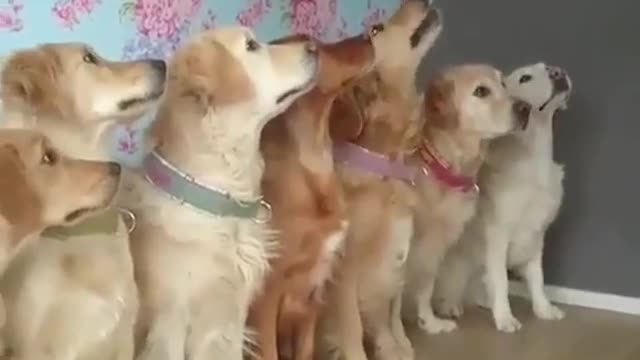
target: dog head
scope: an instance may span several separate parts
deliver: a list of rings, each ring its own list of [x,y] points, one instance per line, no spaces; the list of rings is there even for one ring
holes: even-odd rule
[[[45,44],[36,48],[16,52],[8,58],[2,72],[0,87],[4,104],[8,111],[24,113],[30,111],[43,118],[53,118],[81,122],[81,126],[105,120],[136,119],[155,105],[165,90],[166,67],[165,62],[160,60],[146,60],[122,62],[110,61],[102,57],[87,45],[71,43]]]
[[[529,104],[513,98],[506,90],[502,84],[502,76],[499,70],[487,65],[462,65],[451,67],[442,72],[429,84],[425,98],[427,125],[473,135],[481,139],[490,139],[507,133],[514,130],[526,127],[531,109]]]
[[[170,73],[170,102],[176,98],[188,98],[194,100],[201,113],[213,113],[218,121],[233,122],[233,127],[242,130],[250,128],[257,129],[268,120],[285,110],[295,99],[312,88],[316,81],[318,62],[317,49],[313,43],[306,41],[293,41],[281,44],[267,44],[259,42],[249,29],[241,27],[228,27],[204,32],[198,35],[175,54]]]
[[[398,10],[391,17],[386,23],[373,26],[370,32],[376,35],[373,40],[378,58],[378,67],[391,69],[396,68],[408,68],[413,73],[422,59],[433,45],[442,30],[442,16],[439,10],[432,6],[431,0],[406,0]]]
[[[537,63],[537,64],[521,67],[515,70],[503,80],[508,92],[513,96],[531,104],[534,110],[542,112],[547,111],[553,113],[559,109],[566,109],[568,100],[572,89],[572,83],[570,78],[565,71],[557,67],[548,66],[543,63]]]
[[[0,170],[3,174],[0,179],[0,235],[4,235],[15,247],[24,237],[38,232],[49,226],[66,224],[74,222],[94,211],[106,207],[115,195],[119,182],[121,169],[119,165],[109,162],[98,162],[72,159],[66,156],[53,147],[47,138],[39,133],[30,130],[14,129],[0,130]]]

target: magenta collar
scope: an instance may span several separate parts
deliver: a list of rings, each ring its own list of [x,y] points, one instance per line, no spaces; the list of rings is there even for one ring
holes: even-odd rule
[[[333,148],[333,152],[334,160],[351,166],[383,177],[396,179],[405,181],[413,185],[417,177],[421,172],[420,169],[400,161],[395,161],[382,154],[371,151],[365,148],[350,142],[335,142]]]
[[[461,175],[455,174],[450,164],[445,160],[442,157],[427,140],[423,140],[422,144],[419,150],[421,158],[427,168],[427,172],[435,177],[437,180],[451,188],[464,193],[472,191],[477,192],[480,190],[475,177]]]

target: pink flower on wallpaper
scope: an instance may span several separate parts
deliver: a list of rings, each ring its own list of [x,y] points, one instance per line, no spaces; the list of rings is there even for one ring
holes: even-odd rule
[[[52,9],[53,14],[62,26],[68,29],[73,29],[74,26],[80,23],[81,17],[91,14],[101,2],[101,0],[56,0]]]
[[[288,13],[291,20],[291,27],[293,32],[306,34],[321,39],[327,37],[331,27],[335,23],[337,16],[337,0],[289,0],[289,9]]]
[[[21,31],[23,27],[23,22],[20,16],[20,14],[23,9],[23,0],[8,0],[5,5],[0,5],[0,31],[9,31],[14,32]]]
[[[250,0],[248,7],[241,11],[237,14],[236,19],[238,23],[244,26],[253,28],[265,17],[272,8],[272,4],[271,0]]]
[[[202,0],[136,0],[134,7],[134,15],[138,30],[142,34],[152,39],[170,39],[175,37],[183,23],[191,17],[196,16],[202,5]]]

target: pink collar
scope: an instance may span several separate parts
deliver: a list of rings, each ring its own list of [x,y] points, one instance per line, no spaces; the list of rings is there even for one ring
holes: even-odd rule
[[[451,166],[437,151],[427,140],[423,140],[420,149],[420,155],[425,164],[428,169],[427,172],[433,175],[437,180],[451,188],[465,193],[471,191],[478,192],[479,190],[475,177],[460,175],[454,173]]]
[[[403,180],[413,185],[421,171],[417,168],[406,164],[404,162],[391,160],[385,155],[371,151],[365,148],[350,142],[335,142],[333,148],[333,155],[335,160],[342,163],[347,164],[353,167],[373,173],[382,177]]]

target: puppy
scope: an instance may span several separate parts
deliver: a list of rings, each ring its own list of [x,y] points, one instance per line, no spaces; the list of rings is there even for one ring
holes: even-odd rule
[[[261,199],[261,182],[264,164],[259,148],[261,131],[268,121],[281,113],[297,98],[311,89],[315,83],[318,58],[314,45],[304,40],[275,45],[259,43],[249,28],[231,27],[207,31],[197,35],[175,54],[170,68],[167,94],[151,131],[158,140],[158,147],[144,161],[143,177],[131,177],[132,187],[123,198],[136,213],[138,225],[132,235],[132,250],[141,299],[141,310],[137,336],[141,359],[242,359],[246,319],[250,303],[262,285],[273,250],[273,233],[267,225],[270,205]]]
[[[520,328],[521,324],[513,315],[509,305],[507,269],[513,269],[526,280],[531,295],[534,313],[541,319],[562,319],[562,311],[550,303],[544,293],[542,262],[543,240],[546,230],[557,214],[562,200],[564,171],[562,166],[553,161],[553,140],[552,119],[557,110],[565,107],[572,87],[569,77],[560,69],[539,63],[517,69],[503,80],[510,95],[533,105],[526,131],[516,133],[499,139],[491,144],[486,163],[480,173],[479,181],[482,192],[478,206],[478,212],[469,225],[461,242],[448,257],[447,264],[438,285],[438,295],[441,299],[441,312],[460,316],[467,282],[471,280],[476,285],[484,280],[486,290],[496,327],[501,331],[512,332]]]
[[[347,200],[350,225],[346,242],[344,258],[336,273],[336,280],[328,295],[330,304],[323,318],[321,356],[332,350],[346,359],[367,359],[363,343],[363,336],[373,345],[376,359],[413,359],[413,350],[401,322],[400,311],[405,262],[413,229],[413,209],[415,198],[411,184],[416,173],[414,168],[405,163],[406,156],[411,153],[413,138],[422,125],[421,105],[422,95],[418,94],[414,84],[417,67],[437,38],[442,28],[440,12],[431,6],[429,1],[409,0],[384,24],[373,27],[376,64],[372,73],[356,83],[353,89],[339,97],[332,110],[331,121],[332,136],[335,141],[334,154]]]
[[[18,264],[10,266],[7,275],[0,284],[0,289],[8,301],[10,332],[16,352],[28,354],[27,359],[36,359],[46,356],[52,358],[132,359],[133,353],[133,330],[138,304],[129,244],[130,216],[122,217],[116,211],[107,211],[90,217],[65,229],[48,229],[39,245],[26,249]],[[104,144],[105,133],[110,127],[131,122],[153,112],[164,91],[166,68],[164,61],[150,60],[127,62],[111,62],[101,57],[85,44],[50,44],[16,52],[7,57],[0,75],[0,90],[6,121],[1,122],[3,127],[36,129],[49,137],[53,147],[72,157],[99,160],[109,159],[109,154]]]
[[[371,70],[375,59],[371,37],[357,36],[332,44],[319,44],[320,70],[318,83],[313,90],[300,98],[285,112],[267,125],[263,133],[261,147],[266,163],[262,186],[265,198],[273,207],[273,223],[279,234],[279,256],[273,262],[272,271],[261,295],[254,305],[254,323],[257,327],[261,358],[276,360],[278,356],[295,349],[294,359],[313,359],[316,321],[322,304],[325,287],[342,247],[348,226],[344,196],[334,169],[332,151],[332,142],[329,135],[329,113],[335,97]],[[277,43],[286,43],[292,39],[286,39]]]
[[[45,228],[52,226],[71,225],[79,222],[96,212],[102,211],[111,201],[117,190],[121,170],[119,165],[114,163],[78,160],[69,158],[55,148],[44,135],[30,130],[0,130],[0,170],[2,174],[0,185],[4,190],[0,193],[0,271],[4,272],[11,260],[15,259],[3,277],[2,294],[8,294],[6,305],[9,315],[5,324],[5,309],[3,305],[0,321],[2,352],[12,353],[15,359],[42,359],[42,344],[51,344],[60,334],[70,332],[63,327],[59,329],[54,326],[62,324],[54,318],[50,318],[51,324],[43,324],[52,331],[25,334],[25,330],[32,330],[30,322],[33,318],[25,315],[34,309],[31,298],[17,299],[13,295],[16,289],[33,285],[35,291],[41,284],[28,284],[17,268],[30,265],[21,251],[37,241]],[[52,274],[49,279],[50,296],[62,295],[55,292],[67,281],[73,281],[76,274],[70,272]],[[84,261],[72,256],[62,259],[73,267]],[[56,355],[57,344],[53,344],[50,349]],[[38,299],[43,302],[55,302],[55,299]]]
[[[530,109],[529,105],[510,96],[501,83],[503,77],[497,69],[484,65],[462,65],[448,68],[438,74],[428,87],[425,103],[425,124],[415,162],[423,167],[424,173],[418,180],[419,203],[416,213],[416,229],[409,253],[407,283],[405,294],[405,317],[409,319],[416,315],[419,327],[429,333],[451,332],[456,326],[453,321],[441,319],[434,315],[431,304],[434,285],[442,261],[447,251],[460,237],[466,224],[475,212],[478,199],[477,174],[484,161],[490,140],[526,126]]]

